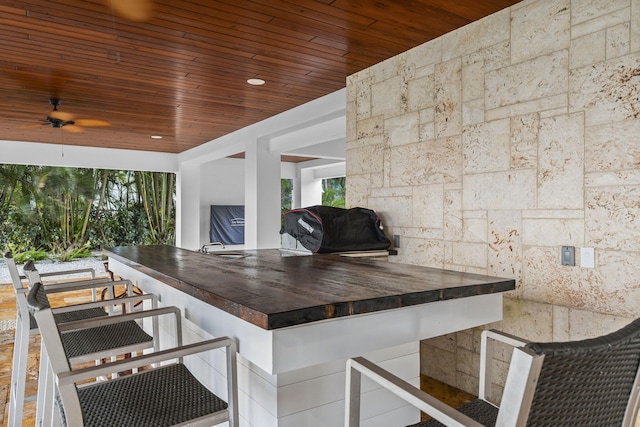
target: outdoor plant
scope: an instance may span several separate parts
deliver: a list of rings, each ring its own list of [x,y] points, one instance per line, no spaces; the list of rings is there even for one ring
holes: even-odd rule
[[[25,257],[32,257],[41,251],[45,254],[49,253],[63,260],[78,258],[104,246],[139,244],[173,244],[175,236],[175,177],[174,173],[140,172],[16,165],[0,165],[0,223],[3,231],[0,235],[0,245],[5,248],[14,248],[14,254],[26,253]]]

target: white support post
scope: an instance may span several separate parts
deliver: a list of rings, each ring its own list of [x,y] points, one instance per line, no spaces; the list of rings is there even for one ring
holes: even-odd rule
[[[258,140],[246,144],[245,157],[245,249],[279,248],[281,246],[279,233],[280,227],[280,207],[281,201],[280,192],[281,186],[280,182],[281,176],[280,153],[269,151],[268,141]]]

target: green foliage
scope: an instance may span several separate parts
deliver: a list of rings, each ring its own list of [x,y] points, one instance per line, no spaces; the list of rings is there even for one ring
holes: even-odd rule
[[[19,264],[23,264],[29,261],[39,261],[44,260],[49,258],[49,257],[46,251],[42,249],[30,249],[30,250],[23,252],[18,253],[13,256],[16,263]]]
[[[322,205],[343,208],[345,208],[346,178],[344,177],[338,178],[326,179],[322,181],[323,190],[322,199]]]
[[[289,179],[281,179],[281,213],[282,215],[289,210],[291,210],[292,203],[293,189],[293,180]]]
[[[92,256],[92,252],[87,243],[84,247],[78,248],[69,248],[64,251],[56,256],[57,259],[62,262],[67,262],[72,261],[76,259],[87,258]]]
[[[18,165],[0,165],[0,225],[3,231],[0,235],[0,245],[13,248],[13,253],[30,252],[32,247],[55,253],[66,260],[90,254],[91,249],[107,246],[152,243],[173,243],[175,234],[175,175],[171,173],[136,172]]]

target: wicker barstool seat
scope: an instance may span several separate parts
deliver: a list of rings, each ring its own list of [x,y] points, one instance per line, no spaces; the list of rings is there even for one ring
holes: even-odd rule
[[[175,425],[226,409],[227,403],[211,392],[198,381],[183,364],[176,364],[111,381],[101,383],[77,390],[84,418],[84,427],[101,427],[124,426],[155,427]]]
[[[477,399],[460,406],[457,410],[462,413],[487,427],[495,427],[499,408],[483,400]],[[445,425],[434,419],[430,419],[410,426],[408,427],[440,427]]]
[[[146,343],[151,344],[154,338],[145,332],[135,321],[128,321],[126,322],[102,326],[89,329],[69,332],[62,334],[62,340],[66,355],[70,359],[89,354],[104,352],[115,348]]]

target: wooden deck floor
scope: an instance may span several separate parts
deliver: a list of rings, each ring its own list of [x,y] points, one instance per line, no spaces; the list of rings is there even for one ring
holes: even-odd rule
[[[0,284],[0,336],[0,421],[2,426],[7,426],[11,375],[16,313],[15,296],[12,284]],[[421,388],[452,406],[457,406],[469,400],[472,396],[433,379],[422,376],[421,381]],[[40,342],[39,335],[35,334],[30,340],[27,382],[27,395],[35,395],[37,387]],[[89,291],[67,293],[63,296],[52,300],[52,305],[76,303],[83,301],[89,301],[91,296]],[[33,426],[35,422],[35,401],[26,403],[24,409],[23,426]]]

